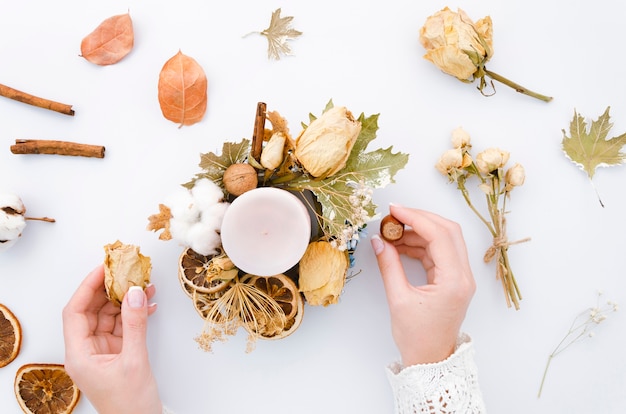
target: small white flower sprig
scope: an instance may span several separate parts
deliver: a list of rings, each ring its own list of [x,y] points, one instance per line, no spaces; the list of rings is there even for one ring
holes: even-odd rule
[[[487,227],[493,238],[493,242],[484,255],[484,261],[488,263],[496,259],[496,278],[500,280],[505,294],[507,307],[514,306],[517,311],[520,307],[519,302],[522,298],[520,290],[510,264],[508,253],[508,248],[512,245],[531,240],[526,238],[512,242],[508,240],[506,230],[506,202],[514,188],[522,185],[525,180],[525,171],[522,165],[518,163],[505,170],[506,165],[510,157],[509,152],[496,148],[490,148],[478,153],[475,159],[470,154],[471,147],[469,134],[461,128],[457,128],[452,133],[452,140],[453,148],[446,151],[440,158],[436,165],[437,169],[452,182],[456,182],[468,206]],[[475,177],[480,181],[478,186],[485,196],[489,215],[489,220],[482,214],[478,210],[472,202],[466,183],[470,177]]]
[[[610,300],[603,304],[600,303],[600,299],[604,293],[598,292],[596,305],[581,312],[575,317],[568,331],[548,357],[542,378],[537,397],[541,397],[547,374],[551,363],[554,358],[575,343],[585,340],[594,336],[593,328],[608,318],[609,314],[618,311],[618,304]]]

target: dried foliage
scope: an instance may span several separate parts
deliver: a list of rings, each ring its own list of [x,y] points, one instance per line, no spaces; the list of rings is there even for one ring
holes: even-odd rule
[[[134,32],[131,18],[129,13],[125,14],[113,16],[105,20],[92,32],[83,39],[81,43],[81,56],[90,62],[102,66],[114,64],[118,62],[131,52],[134,44]]]
[[[290,27],[293,16],[280,17],[281,9],[279,8],[272,13],[270,24],[268,28],[260,32],[254,32],[266,37],[268,41],[268,58],[271,59],[280,60],[282,54],[286,56],[292,55],[292,52],[288,42],[302,35],[302,32],[296,30]]]
[[[604,113],[596,120],[592,122],[589,130],[584,118],[575,111],[574,116],[570,124],[570,138],[564,129],[563,133],[562,148],[568,158],[586,172],[591,181],[597,168],[618,165],[624,162],[625,154],[621,151],[626,142],[626,133],[607,139],[608,134],[613,125],[610,121],[609,111],[611,107],[607,107]],[[604,206],[601,199],[598,194],[598,199],[601,205]]]
[[[206,112],[207,100],[207,90],[208,82],[204,71],[197,61],[180,51],[167,61],[160,72],[158,86],[158,97],[163,116],[170,121],[184,125],[192,125],[202,120]]]

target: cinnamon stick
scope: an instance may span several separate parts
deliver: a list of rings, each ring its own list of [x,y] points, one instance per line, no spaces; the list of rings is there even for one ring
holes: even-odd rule
[[[252,148],[251,155],[256,161],[260,161],[260,156],[262,151],[262,147],[264,136],[265,131],[266,109],[266,104],[263,102],[258,102],[256,114],[255,118],[254,129],[252,139]]]
[[[80,156],[87,157],[104,158],[105,146],[84,144],[66,141],[48,140],[40,140],[16,139],[16,144],[11,146],[11,152],[14,154],[51,154],[71,156]]]
[[[17,101],[32,105],[41,108],[47,109],[67,115],[74,116],[74,111],[72,106],[36,96],[23,92],[2,84],[0,84],[0,95]]]

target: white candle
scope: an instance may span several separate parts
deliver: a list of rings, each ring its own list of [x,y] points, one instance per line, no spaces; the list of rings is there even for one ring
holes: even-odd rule
[[[311,230],[311,218],[305,205],[293,194],[287,191],[272,187],[262,187],[245,192],[236,198],[227,209],[224,215],[221,228],[222,245],[225,252],[236,266],[243,271],[257,276],[269,276],[284,273],[300,261],[309,243]]]

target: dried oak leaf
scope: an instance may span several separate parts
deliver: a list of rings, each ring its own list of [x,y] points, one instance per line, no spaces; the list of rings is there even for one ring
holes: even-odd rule
[[[170,230],[170,219],[174,216],[172,216],[170,208],[163,204],[159,204],[159,213],[151,215],[148,219],[149,223],[146,229],[152,231],[164,230],[159,236],[159,240],[171,240],[172,236]]]
[[[610,121],[609,106],[605,111],[597,120],[593,121],[588,131],[587,124],[584,118],[575,111],[574,116],[570,124],[570,138],[564,129],[563,133],[562,148],[568,158],[586,172],[591,181],[597,167],[605,167],[617,165],[623,163],[625,159],[625,155],[621,150],[626,143],[626,133],[607,139],[608,133],[613,125]],[[598,197],[601,204],[600,196]]]
[[[300,36],[303,33],[290,27],[290,24],[293,19],[293,16],[284,17],[280,17],[281,9],[279,8],[272,13],[269,27],[259,33],[267,38],[268,42],[268,58],[272,58],[276,60],[280,60],[281,54],[287,56],[292,54],[288,41]]]
[[[129,13],[125,14],[113,16],[105,20],[92,32],[84,38],[81,43],[81,56],[90,62],[102,66],[114,64],[118,62],[131,52],[134,44],[134,34],[132,22]]]
[[[207,86],[208,82],[204,71],[197,61],[180,51],[167,61],[160,72],[158,86],[158,97],[163,116],[172,122],[179,123],[179,127],[194,124],[202,120],[206,111],[207,101]]]

